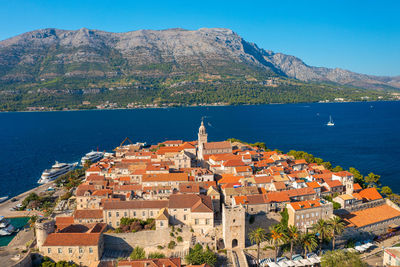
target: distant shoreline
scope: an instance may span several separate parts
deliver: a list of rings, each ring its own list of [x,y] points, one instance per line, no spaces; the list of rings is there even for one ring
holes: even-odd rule
[[[362,101],[348,101],[326,102],[307,102],[285,103],[275,103],[253,104],[238,104],[216,105],[185,105],[181,106],[161,107],[151,107],[129,108],[95,109],[80,109],[58,110],[47,110],[39,111],[41,110],[33,111],[24,110],[12,111],[0,111],[0,115],[2,113],[34,113],[57,112],[65,112],[88,111],[101,111],[124,110],[138,110],[157,109],[161,109],[184,108],[188,108],[211,107],[222,107],[245,106],[251,106],[274,105],[284,105],[307,104],[334,104],[357,103],[366,103],[389,102],[399,102],[400,100],[384,100]]]

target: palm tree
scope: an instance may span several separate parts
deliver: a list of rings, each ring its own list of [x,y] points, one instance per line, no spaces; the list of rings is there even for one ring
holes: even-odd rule
[[[284,233],[284,237],[286,241],[286,242],[290,243],[290,258],[292,258],[293,254],[293,248],[294,244],[298,242],[300,234],[300,233],[297,227],[293,225],[289,225]]]
[[[249,238],[251,242],[257,244],[257,265],[259,264],[260,250],[260,244],[266,240],[267,239],[267,235],[265,230],[262,228],[258,228],[249,233]]]
[[[302,244],[304,251],[304,257],[306,257],[307,252],[310,252],[314,250],[318,245],[317,239],[315,238],[315,234],[310,233],[306,233],[300,236],[300,243]]]
[[[322,244],[324,240],[328,239],[331,235],[331,229],[329,225],[326,220],[320,219],[312,226],[313,233],[318,234],[318,236],[320,244],[320,256],[322,252]]]
[[[341,218],[337,216],[335,216],[329,220],[328,223],[331,229],[332,241],[332,247],[334,251],[335,247],[336,236],[342,234],[342,233],[344,230],[344,224]]]
[[[274,248],[274,255],[275,263],[277,258],[279,246],[282,242],[284,239],[284,235],[280,229],[280,228],[276,227],[270,227],[269,239],[271,242]]]

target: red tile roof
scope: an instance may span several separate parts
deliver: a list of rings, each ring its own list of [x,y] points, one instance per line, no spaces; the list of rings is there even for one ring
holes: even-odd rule
[[[376,188],[367,188],[360,191],[359,194],[363,199],[366,199],[370,201],[375,200],[382,199],[382,197],[379,192],[378,192]]]
[[[78,219],[76,220],[83,219],[102,219],[103,217],[103,210],[99,209],[94,209],[92,210],[75,210],[74,215],[74,219]]]
[[[99,233],[52,233],[47,236],[46,240],[43,245],[44,246],[55,246],[59,247],[66,246],[97,246],[99,242],[101,234]]]
[[[231,149],[232,147],[230,142],[226,141],[221,141],[223,142],[209,142],[204,144],[204,148],[207,150],[220,149]]]
[[[354,191],[358,191],[363,189],[362,188],[358,183],[354,183],[353,186]]]
[[[167,258],[165,259],[153,259],[133,260],[124,260],[118,261],[118,267],[181,267],[181,259],[179,258]]]
[[[321,184],[320,186],[316,181],[312,181],[314,182],[310,182],[306,183],[308,187],[317,188],[321,188]]]
[[[290,202],[290,199],[288,194],[287,191],[278,191],[274,192],[268,192],[266,195],[267,202]]]
[[[341,172],[336,172],[334,173],[336,176],[345,177],[353,176],[353,174],[347,171],[339,171]]]
[[[388,220],[393,218],[400,217],[400,211],[391,207],[386,204],[379,206],[358,211],[350,213],[345,220],[351,224],[348,226],[362,227],[367,225],[374,224],[379,222]]]
[[[324,182],[326,182],[326,183],[330,188],[343,186],[343,184],[338,180],[328,180]]]
[[[320,207],[321,205],[320,200],[318,199],[314,200],[309,200],[297,202],[293,202],[288,205],[291,205],[295,210],[310,209],[308,208]]]

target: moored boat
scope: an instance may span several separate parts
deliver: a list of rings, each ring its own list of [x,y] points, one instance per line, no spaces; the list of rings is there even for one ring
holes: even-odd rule
[[[56,161],[57,162],[53,165],[51,169],[47,169],[43,172],[41,177],[38,181],[39,184],[44,184],[54,180],[60,176],[74,169],[78,164],[77,162],[73,163],[60,163]]]
[[[98,161],[103,158],[105,153],[103,152],[96,151],[92,151],[88,153],[83,157],[82,156],[81,163],[82,167],[86,162],[87,161],[91,161],[89,162],[94,163]]]

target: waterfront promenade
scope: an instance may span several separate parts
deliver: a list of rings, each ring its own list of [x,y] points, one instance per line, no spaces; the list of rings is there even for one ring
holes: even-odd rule
[[[54,182],[49,182],[51,183],[44,184],[27,191],[17,196],[11,198],[4,202],[0,204],[0,215],[4,216],[8,218],[17,217],[28,217],[39,214],[39,212],[34,210],[26,211],[28,210],[22,211],[20,211],[10,210],[18,204],[22,203],[23,200],[31,193],[35,193],[39,195],[41,193],[46,191],[49,187],[53,187],[54,189]],[[10,201],[13,199],[17,199],[17,201]]]

